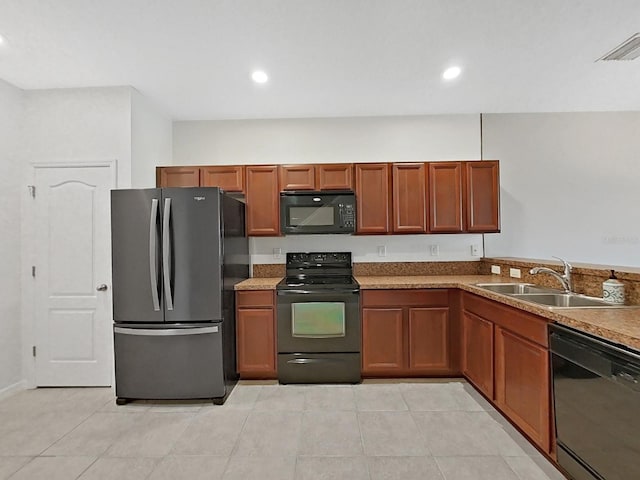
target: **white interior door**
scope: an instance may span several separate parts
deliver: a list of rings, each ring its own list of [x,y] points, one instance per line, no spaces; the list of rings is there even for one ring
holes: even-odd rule
[[[110,189],[114,187],[114,165],[72,167],[66,166],[35,167],[34,230],[35,289],[34,293],[35,363],[36,386],[107,386],[111,384],[112,374],[111,306],[110,269]]]

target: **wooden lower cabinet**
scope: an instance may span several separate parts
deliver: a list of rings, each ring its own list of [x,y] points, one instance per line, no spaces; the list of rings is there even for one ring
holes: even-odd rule
[[[551,414],[551,398],[549,356],[546,319],[482,297],[466,293],[463,297],[463,338],[462,371],[466,378],[472,383],[516,426],[547,454],[552,454],[552,444],[553,422]]]
[[[274,291],[270,290],[242,291],[236,292],[236,298],[237,310],[236,314],[237,362],[237,369],[242,379],[277,378],[276,365],[276,327],[274,301]]]
[[[546,451],[550,451],[551,435],[550,414],[549,355],[548,350],[517,335],[501,327],[495,327],[495,402],[504,413],[533,440]]]
[[[472,383],[488,398],[494,399],[494,374],[493,370],[494,348],[494,342],[493,323],[479,316],[467,311],[463,312],[463,338],[462,361],[462,371],[465,376]]]
[[[449,315],[448,298],[448,291],[440,289],[432,290],[371,290],[362,292],[362,375],[367,376],[378,376],[393,377],[455,374],[452,365],[450,325],[452,321]]]
[[[409,356],[408,361],[409,369],[415,371],[444,371],[450,368],[449,327],[449,308],[410,308],[408,312],[409,344]]]
[[[385,373],[392,375],[403,370],[404,366],[404,341],[403,308],[362,308],[362,374]]]

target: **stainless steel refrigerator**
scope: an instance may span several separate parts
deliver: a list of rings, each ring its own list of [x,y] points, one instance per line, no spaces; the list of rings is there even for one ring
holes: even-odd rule
[[[186,399],[211,398],[216,404],[222,404],[237,381],[235,346],[235,298],[233,288],[236,283],[249,277],[248,239],[246,235],[244,203],[232,197],[215,187],[113,190],[111,196],[112,262],[116,397],[119,405],[133,399]]]

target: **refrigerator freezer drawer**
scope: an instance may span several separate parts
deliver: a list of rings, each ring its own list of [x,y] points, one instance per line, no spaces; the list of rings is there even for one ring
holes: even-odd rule
[[[129,328],[119,325],[114,327],[116,396],[121,399],[180,399],[219,398],[225,396],[225,385],[223,369],[223,354],[221,324],[208,324],[201,327],[189,328],[171,328],[168,324],[166,329]]]

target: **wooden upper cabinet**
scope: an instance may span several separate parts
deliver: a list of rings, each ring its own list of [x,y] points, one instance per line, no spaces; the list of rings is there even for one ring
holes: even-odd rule
[[[551,400],[550,396],[549,359],[548,349],[531,342],[503,328],[495,326],[495,401],[501,410],[535,442],[545,451],[549,453],[551,446],[552,425],[550,417]]]
[[[316,179],[318,190],[353,190],[353,164],[320,164],[316,166]]]
[[[459,162],[436,162],[429,163],[428,176],[429,210],[429,232],[434,233],[454,233],[463,231],[462,200],[462,170],[463,164]]]
[[[392,168],[393,200],[393,233],[426,233],[426,168],[424,163],[405,163],[403,164],[394,164]]]
[[[315,169],[314,165],[309,164],[307,165],[283,165],[279,167],[280,177],[280,190],[316,190]]]
[[[465,174],[464,205],[466,220],[465,230],[469,232],[500,232],[499,213],[499,196],[500,192],[499,177],[499,161],[475,161],[473,162],[464,162]]]
[[[280,232],[279,197],[278,178],[278,166],[248,166],[246,169],[246,210],[247,232],[248,236],[278,236]]]
[[[200,167],[181,167],[156,167],[156,186],[160,188],[167,187],[196,187],[200,186]]]
[[[356,233],[363,234],[385,234],[390,232],[390,207],[391,193],[390,188],[391,184],[390,167],[387,163],[373,163],[371,164],[355,164],[355,184],[357,219]]]
[[[245,187],[244,166],[237,165],[235,166],[209,166],[201,167],[201,186],[217,186],[228,192],[245,192]]]
[[[309,164],[307,165],[284,165],[280,166],[280,189],[284,191],[289,190],[353,190],[353,164],[319,164],[315,165]]]

